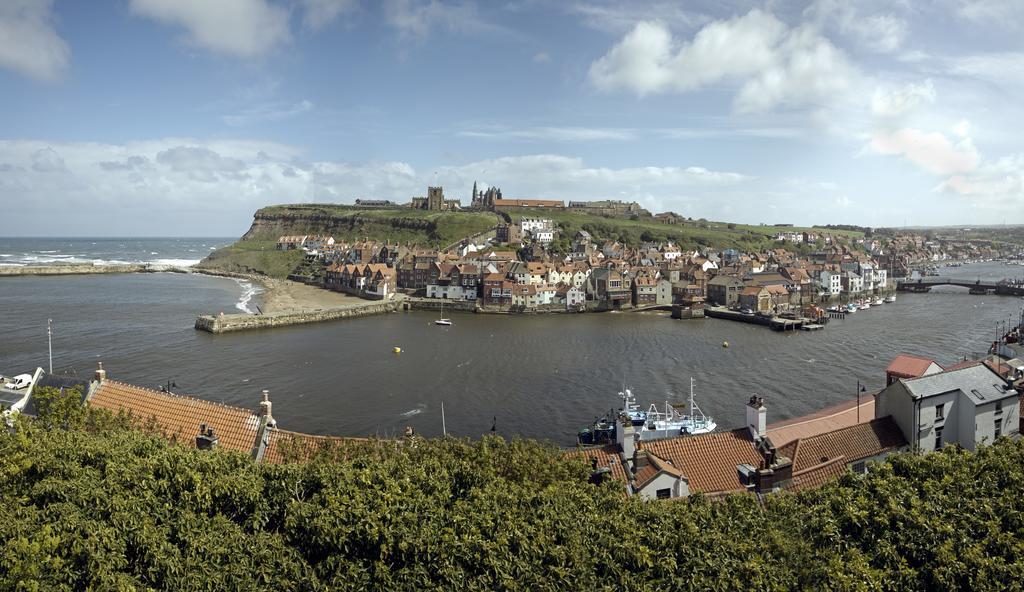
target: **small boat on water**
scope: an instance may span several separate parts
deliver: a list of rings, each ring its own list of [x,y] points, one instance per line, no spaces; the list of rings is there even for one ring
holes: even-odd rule
[[[863,300],[859,302],[859,307],[858,305],[859,310],[866,310],[870,308],[871,307],[871,303],[867,300]]]
[[[631,389],[624,389],[619,395],[623,402],[623,406],[617,414],[613,412],[597,420],[589,427],[578,432],[578,440],[581,445],[616,442],[617,417],[626,417],[637,430],[641,440],[652,440],[687,435],[710,433],[716,429],[717,425],[712,418],[705,415],[694,402],[693,381],[691,377],[689,404],[674,404],[666,401],[663,410],[653,403],[647,411],[643,411],[636,402]]]
[[[847,304],[845,308],[848,313],[854,313],[858,310],[858,306],[854,303],[852,302]]]
[[[883,303],[883,299],[880,297],[876,297],[872,300],[871,305],[874,306],[881,306]]]
[[[894,294],[890,294],[884,298],[884,302],[887,303],[893,303],[896,301],[896,297]]]
[[[447,326],[451,326],[452,324],[451,320],[444,317],[443,310],[443,300],[441,303],[441,309],[440,318],[434,321],[435,325]]]

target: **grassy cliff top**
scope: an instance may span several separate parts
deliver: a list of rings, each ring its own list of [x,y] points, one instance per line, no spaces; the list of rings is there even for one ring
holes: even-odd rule
[[[804,227],[747,225],[703,220],[681,220],[675,224],[665,224],[652,217],[640,217],[636,219],[607,217],[570,211],[521,209],[507,212],[514,223],[521,217],[548,218],[563,229],[563,240],[569,240],[578,230],[587,230],[596,240],[617,240],[633,247],[643,242],[661,242],[672,241],[686,248],[705,246],[720,248],[736,247],[745,250],[760,250],[774,246],[774,237],[780,232],[800,232],[805,231],[830,234],[850,238],[858,238],[864,235],[860,232]]]

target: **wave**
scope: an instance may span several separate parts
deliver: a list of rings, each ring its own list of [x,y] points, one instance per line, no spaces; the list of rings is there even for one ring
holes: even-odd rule
[[[202,260],[198,259],[158,259],[147,262],[158,265],[166,265],[182,267],[190,267],[197,264]]]
[[[423,412],[423,408],[422,407],[418,408],[415,408],[400,414],[403,417],[411,417],[419,414]]]
[[[257,311],[255,303],[252,303],[253,308],[250,308],[250,304],[253,298],[264,291],[261,287],[257,286],[247,280],[237,279],[236,280],[242,290],[241,296],[235,306],[239,310],[245,313],[252,314],[256,314]]]

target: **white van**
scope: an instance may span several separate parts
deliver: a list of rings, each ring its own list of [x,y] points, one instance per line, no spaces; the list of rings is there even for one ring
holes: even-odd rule
[[[5,389],[18,390],[28,387],[32,382],[32,374],[21,374],[14,377],[8,382],[4,384]]]

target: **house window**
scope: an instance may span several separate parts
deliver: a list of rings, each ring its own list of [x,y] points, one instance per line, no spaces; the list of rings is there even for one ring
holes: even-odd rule
[[[994,425],[994,436],[997,440],[1001,436],[1002,432],[1002,419],[1000,418],[995,420]]]
[[[944,429],[940,427],[935,429],[935,438],[934,449],[937,450],[941,448],[943,444],[942,434]]]
[[[944,403],[936,406],[935,409],[935,417],[936,421],[940,421],[944,419]]]
[[[853,464],[851,468],[852,472],[859,474],[864,474],[867,472],[866,467],[866,461],[862,461]]]
[[[665,489],[660,489],[656,491],[656,499],[667,499],[671,498],[671,488],[663,488]]]
[[[998,416],[1002,415],[1003,409],[1002,401],[998,401],[995,406],[995,415]]]

